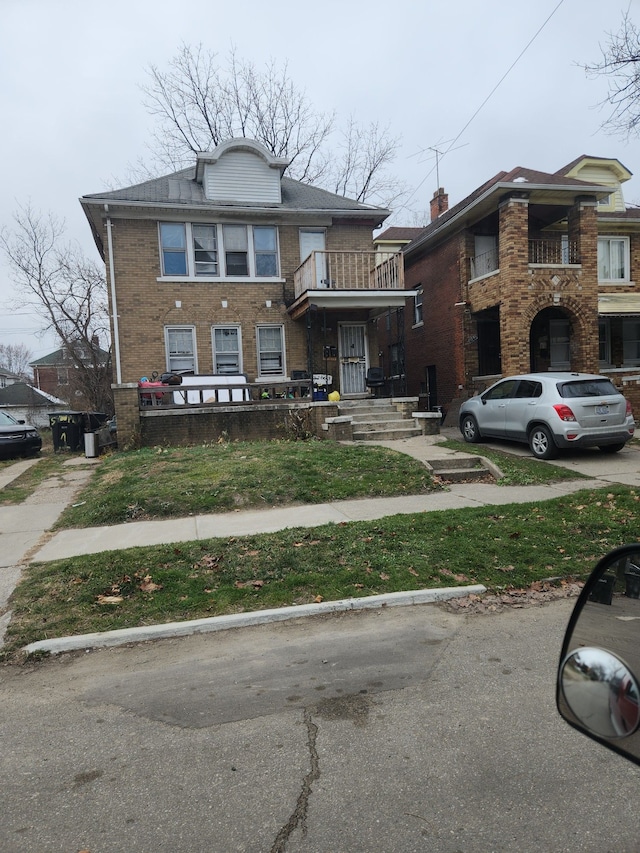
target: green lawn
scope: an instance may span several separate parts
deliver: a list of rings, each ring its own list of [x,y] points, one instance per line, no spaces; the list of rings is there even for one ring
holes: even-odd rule
[[[230,511],[240,508],[262,508],[300,503],[317,503],[356,498],[428,493],[442,488],[421,463],[404,454],[381,447],[348,445],[325,441],[234,442],[205,447],[143,449],[135,452],[117,453],[103,459],[90,483],[76,501],[77,506],[67,508],[57,527],[80,527],[115,524],[132,520],[143,520]]]
[[[281,606],[412,589],[482,583],[494,591],[524,587],[543,579],[584,578],[603,554],[614,547],[637,539],[638,493],[629,487],[587,489],[567,497],[533,504],[486,507],[388,517],[380,521],[325,526],[313,529],[294,529],[266,535],[220,539],[122,551],[30,565],[13,597],[13,619],[8,629],[4,657],[9,657],[28,642],[57,636],[181,620]]]

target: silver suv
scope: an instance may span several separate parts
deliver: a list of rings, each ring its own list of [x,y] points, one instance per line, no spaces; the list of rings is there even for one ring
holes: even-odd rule
[[[630,403],[617,390],[607,377],[580,373],[538,373],[504,378],[479,395],[465,401],[460,410],[459,427],[466,442],[475,443],[485,437],[508,439],[527,443],[536,458],[545,459],[553,458],[561,448],[597,446],[602,451],[612,453],[619,451],[634,436],[635,424]]]

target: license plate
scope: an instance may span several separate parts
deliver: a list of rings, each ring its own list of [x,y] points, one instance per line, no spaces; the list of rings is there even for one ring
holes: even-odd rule
[[[609,414],[609,405],[599,405],[601,406],[596,406],[595,410],[596,414],[601,415],[605,415]]]

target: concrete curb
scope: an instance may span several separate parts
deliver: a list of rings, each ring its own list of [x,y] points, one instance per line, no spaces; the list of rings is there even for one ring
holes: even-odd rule
[[[417,590],[310,604],[177,622],[44,640],[28,644],[22,649],[29,654],[44,652],[55,654],[74,650],[111,647],[136,642],[178,637],[290,620],[299,618],[353,610],[359,610],[430,603],[487,592],[483,584],[460,587]]]

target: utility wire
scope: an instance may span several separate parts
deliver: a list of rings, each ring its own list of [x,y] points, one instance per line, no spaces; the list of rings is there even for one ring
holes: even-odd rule
[[[447,154],[478,115],[496,91],[530,47],[563,3],[565,0],[559,0],[556,6],[535,33],[493,88],[479,106],[442,154],[440,158],[440,163]],[[405,209],[410,201],[433,173],[435,166],[425,175],[422,181],[418,184],[399,210]]]

